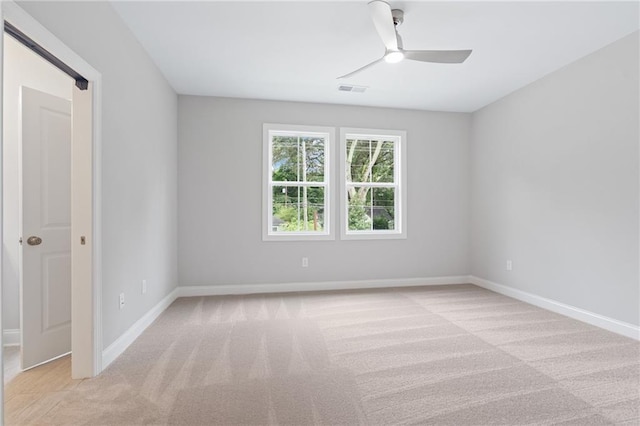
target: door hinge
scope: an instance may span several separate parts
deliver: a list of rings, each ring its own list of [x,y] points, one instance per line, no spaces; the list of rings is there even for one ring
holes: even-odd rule
[[[22,237],[20,237],[19,240],[19,244],[22,245],[23,241]]]

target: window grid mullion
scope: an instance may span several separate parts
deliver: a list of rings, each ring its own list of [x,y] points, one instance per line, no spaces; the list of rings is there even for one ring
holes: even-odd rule
[[[375,182],[377,183],[355,182],[345,182],[345,186],[348,187],[361,187],[382,188],[398,188],[399,186],[398,184],[394,183],[381,183]]]
[[[269,183],[272,186],[296,187],[300,186],[315,187],[323,187],[325,188],[329,185],[325,182],[319,182],[309,181],[305,182],[287,181],[273,181]]]

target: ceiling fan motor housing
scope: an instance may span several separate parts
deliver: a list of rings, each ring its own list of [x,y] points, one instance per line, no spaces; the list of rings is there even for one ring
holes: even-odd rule
[[[391,10],[393,21],[393,22],[396,27],[401,25],[403,23],[404,19],[404,14],[403,10],[399,9],[393,9]]]

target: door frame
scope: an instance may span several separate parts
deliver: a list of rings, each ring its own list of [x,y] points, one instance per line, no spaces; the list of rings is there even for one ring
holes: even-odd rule
[[[74,120],[72,132],[75,144],[80,145],[85,161],[72,160],[72,169],[80,170],[72,179],[72,211],[81,211],[85,217],[72,217],[72,235],[88,235],[84,256],[73,248],[78,247],[79,241],[72,240],[72,262],[84,261],[85,270],[91,277],[89,284],[85,281],[79,282],[72,277],[72,374],[74,378],[92,377],[102,372],[102,296],[101,269],[102,265],[101,204],[102,195],[101,186],[101,129],[102,75],[12,0],[0,1],[0,53],[4,56],[2,49],[4,38],[4,20],[11,23],[63,62],[84,76],[89,82],[88,90],[81,92],[74,88],[72,104],[75,112],[76,104],[87,106],[84,112],[88,122],[77,125],[81,120]],[[2,195],[2,164],[0,151],[0,198]],[[85,136],[77,143],[75,137],[79,134]],[[91,181],[90,187],[84,184],[89,176]],[[2,224],[0,220],[0,240],[2,237]],[[0,82],[2,82],[2,67],[0,67]],[[0,331],[2,323],[0,302]],[[0,347],[2,347],[2,333],[0,333]],[[2,378],[3,369],[0,367],[0,378]]]

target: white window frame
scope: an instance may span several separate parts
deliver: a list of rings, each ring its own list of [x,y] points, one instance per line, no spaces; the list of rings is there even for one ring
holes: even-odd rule
[[[302,241],[335,240],[335,228],[332,223],[333,215],[333,190],[332,185],[334,141],[336,132],[334,127],[263,123],[263,200],[262,217],[263,241]],[[325,139],[325,165],[324,182],[308,182],[307,186],[324,187],[325,208],[324,213],[324,224],[323,231],[313,232],[308,231],[279,233],[273,231],[273,211],[272,207],[273,201],[272,160],[272,135],[279,133],[306,135],[323,135]]]
[[[358,128],[340,128],[339,166],[340,192],[340,199],[341,239],[346,240],[393,239],[407,239],[407,157],[406,152],[407,140],[406,131],[398,130],[366,129]],[[394,169],[395,205],[394,230],[366,230],[352,231],[348,230],[348,210],[347,189],[348,183],[346,179],[346,141],[355,137],[366,139],[390,139],[394,140]]]

